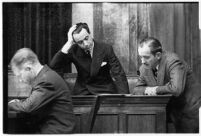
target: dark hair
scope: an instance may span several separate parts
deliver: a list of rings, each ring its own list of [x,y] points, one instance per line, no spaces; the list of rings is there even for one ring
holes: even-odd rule
[[[81,33],[79,32],[83,29],[82,28],[86,29],[86,30],[90,35],[90,31],[88,26],[87,23],[80,23],[82,22],[76,24],[76,26],[77,26],[75,30],[74,30],[72,34],[76,34]]]
[[[80,23],[82,22],[76,24],[76,28],[72,33],[72,37],[74,42],[76,43],[76,41],[74,39],[73,34],[79,34],[83,27],[90,35],[90,31],[88,26],[87,23]]]
[[[162,46],[160,42],[160,41],[155,38],[151,37],[146,37],[148,38],[144,38],[144,39],[140,41],[140,45],[138,46],[143,47],[144,45],[145,44],[146,44],[150,47],[151,51],[151,52],[154,56],[157,52],[162,52]]]

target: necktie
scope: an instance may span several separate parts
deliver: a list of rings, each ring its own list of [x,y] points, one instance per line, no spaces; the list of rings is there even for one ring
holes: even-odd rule
[[[91,57],[90,51],[89,50],[85,50],[85,52],[87,55],[87,56]]]
[[[157,76],[157,69],[155,69],[157,68],[153,69],[153,73],[156,78]]]

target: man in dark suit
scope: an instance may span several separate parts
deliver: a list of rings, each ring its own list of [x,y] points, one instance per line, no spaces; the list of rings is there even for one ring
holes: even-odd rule
[[[140,68],[140,76],[137,83],[137,87],[133,90],[133,94],[157,95],[169,94],[173,95],[168,105],[168,109],[170,110],[170,116],[175,126],[177,132],[182,133],[193,133],[199,131],[199,108],[201,104],[201,86],[196,80],[194,76],[190,67],[174,53],[166,52],[167,51],[162,51],[162,47],[160,43],[157,39],[149,37],[151,38],[146,38],[142,40],[138,49],[138,52],[142,62],[142,66]]]
[[[112,46],[101,43],[94,41],[91,35],[87,23],[78,23],[70,28],[68,34],[68,40],[61,50],[57,52],[50,64],[51,68],[58,72],[62,72],[60,70],[64,68],[65,65],[69,65],[71,62],[74,63],[78,73],[73,93],[74,95],[81,94],[93,94],[112,93],[116,93],[125,94],[129,92],[127,79],[124,71],[120,63],[113,50]]]
[[[34,124],[33,128],[37,126],[39,127],[36,133],[48,134],[49,133],[54,134],[69,133],[73,133],[75,125],[75,116],[73,112],[72,101],[71,102],[70,92],[68,87],[64,80],[54,71],[50,69],[47,65],[44,66],[40,64],[37,57],[34,52],[27,48],[23,48],[18,50],[14,56],[11,61],[11,67],[15,75],[23,82],[28,84],[32,86],[32,90],[30,96],[23,101],[17,99],[11,100],[8,104],[8,108],[15,111],[29,113],[32,115],[36,115],[37,119],[36,124]]]

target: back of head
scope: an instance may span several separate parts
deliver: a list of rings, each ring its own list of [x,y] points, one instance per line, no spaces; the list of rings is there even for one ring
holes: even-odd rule
[[[86,29],[86,30],[90,35],[90,31],[88,26],[87,23],[80,23],[82,22],[76,24],[76,26],[77,26],[73,33],[73,34],[77,34],[81,32],[80,31],[82,30],[82,28]]]
[[[145,46],[145,45],[150,47],[151,51],[151,52],[154,56],[157,52],[162,52],[162,46],[160,42],[160,41],[155,38],[151,37],[146,37],[148,38],[145,38],[141,41],[139,46],[141,47]]]
[[[28,62],[29,63],[33,65],[37,64],[38,63],[39,63],[37,55],[30,49],[28,48],[22,48],[18,50],[15,54],[11,60],[10,64],[12,69],[15,68],[19,68],[24,64]]]

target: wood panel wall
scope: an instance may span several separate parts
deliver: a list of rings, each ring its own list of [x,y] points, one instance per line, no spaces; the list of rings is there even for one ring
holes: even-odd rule
[[[136,75],[139,67],[141,65],[138,57],[137,46],[141,39],[146,36],[152,36],[158,38],[161,42],[164,48],[164,49],[175,52],[182,58],[190,64],[190,65],[201,82],[201,73],[199,72],[201,69],[201,53],[199,39],[198,14],[198,2],[192,3],[45,3],[3,3],[3,39],[4,53],[3,60],[6,68],[11,58],[16,50],[22,47],[30,47],[37,53],[42,63],[49,63],[54,54],[61,48],[66,40],[66,34],[72,23],[74,24],[81,21],[86,22],[90,25],[92,35],[93,35],[96,40],[106,42],[112,45],[116,54],[120,61],[126,73]]]
[[[199,72],[201,69],[201,55],[199,42],[198,11],[198,3],[94,3],[93,9],[94,15],[94,20],[93,18],[94,26],[94,37],[95,39],[112,45],[116,54],[120,61],[124,69],[127,74],[132,74],[136,75],[139,67],[141,65],[138,57],[137,48],[138,43],[146,36],[151,36],[156,38],[160,40],[164,49],[168,51],[171,51],[176,53],[190,65],[198,78],[201,82],[201,73]]]

